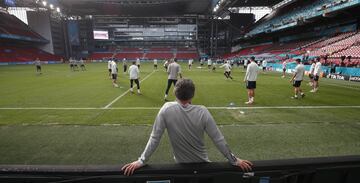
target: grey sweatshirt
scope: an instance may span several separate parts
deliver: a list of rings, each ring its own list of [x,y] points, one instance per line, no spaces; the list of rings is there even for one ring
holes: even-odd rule
[[[157,147],[163,134],[165,129],[167,130],[173,150],[174,158],[177,163],[187,163],[206,162],[210,162],[206,150],[204,142],[204,132],[206,132],[218,149],[228,160],[232,165],[236,165],[237,160],[228,147],[223,135],[218,128],[213,118],[208,110],[204,106],[192,105],[183,106],[177,102],[168,102],[163,105],[156,117],[152,132],[144,151],[139,159],[139,160],[145,163]]]

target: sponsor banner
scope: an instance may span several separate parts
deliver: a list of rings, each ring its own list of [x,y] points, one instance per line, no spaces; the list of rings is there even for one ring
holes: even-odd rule
[[[339,80],[349,81],[349,79],[350,77],[345,75],[335,74],[330,74],[326,76],[328,77],[327,78]]]
[[[360,76],[352,76],[348,79],[351,81],[360,82]]]

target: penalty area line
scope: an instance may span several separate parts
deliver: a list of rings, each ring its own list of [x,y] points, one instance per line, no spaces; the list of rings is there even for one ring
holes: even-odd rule
[[[111,105],[118,101],[118,100],[124,96],[131,91],[130,90],[129,88],[127,91],[126,91],[122,94],[116,98],[104,107],[102,108],[107,109],[111,106]],[[143,79],[140,81],[140,83],[144,81],[152,75],[155,71],[155,70],[153,71],[149,74]]]

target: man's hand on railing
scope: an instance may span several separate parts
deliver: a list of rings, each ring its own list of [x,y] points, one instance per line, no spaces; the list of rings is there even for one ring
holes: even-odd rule
[[[246,160],[244,160],[237,158],[237,161],[236,166],[240,167],[244,172],[248,172],[252,170],[252,168],[251,168],[253,165],[250,161]]]
[[[124,165],[121,170],[124,172],[124,175],[129,176],[131,176],[134,172],[135,170],[140,168],[144,166],[144,164],[138,160],[136,161],[135,161],[131,163]]]

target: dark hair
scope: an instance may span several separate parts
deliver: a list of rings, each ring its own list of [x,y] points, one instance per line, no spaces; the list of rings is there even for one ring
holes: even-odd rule
[[[195,93],[195,86],[191,79],[181,79],[179,80],[178,80],[174,88],[174,93],[177,99],[181,100],[183,101],[188,100],[193,98]]]
[[[296,59],[296,62],[300,63],[301,61],[301,59]]]
[[[250,59],[254,61],[255,61],[255,57],[253,56],[252,55]]]

